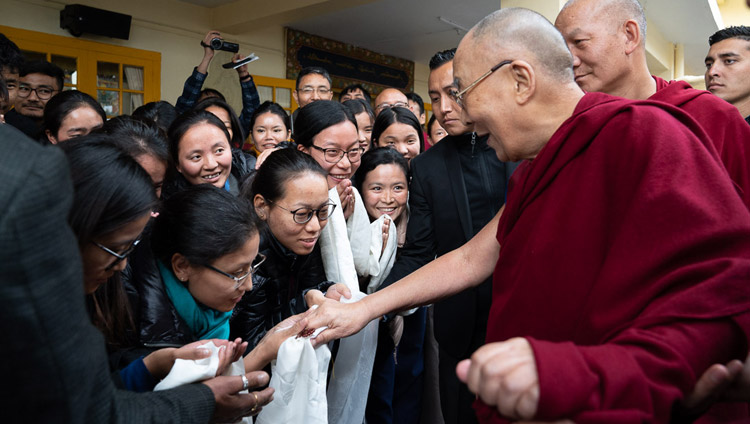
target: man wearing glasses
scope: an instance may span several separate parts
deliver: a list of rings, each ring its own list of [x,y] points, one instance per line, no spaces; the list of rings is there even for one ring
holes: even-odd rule
[[[393,88],[386,88],[375,98],[375,114],[376,116],[385,109],[395,107],[399,107],[408,108],[408,99],[404,93],[397,89]]]
[[[42,130],[42,121],[44,109],[49,99],[62,90],[64,79],[64,73],[62,69],[52,63],[42,60],[26,62],[20,67],[18,85],[16,92],[15,109],[6,114],[6,122],[16,127],[34,140],[38,140]]]
[[[331,77],[325,69],[318,67],[306,67],[301,70],[297,77],[296,84],[296,88],[292,93],[294,99],[301,108],[313,102],[320,100],[331,100],[333,96]],[[297,114],[297,110],[292,114],[291,125],[292,133],[294,133],[294,124]]]

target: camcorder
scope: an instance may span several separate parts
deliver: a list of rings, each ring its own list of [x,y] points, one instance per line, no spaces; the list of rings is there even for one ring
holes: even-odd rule
[[[214,50],[220,50],[235,53],[239,52],[239,44],[226,41],[219,37],[214,37],[216,38],[211,39],[210,44],[206,44],[201,40],[201,46],[210,48]]]

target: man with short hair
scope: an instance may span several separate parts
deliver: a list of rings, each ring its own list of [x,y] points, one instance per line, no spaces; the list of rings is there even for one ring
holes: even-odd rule
[[[707,90],[735,106],[750,125],[750,26],[734,26],[717,31],[709,39],[710,49],[705,60],[706,67],[705,80]]]
[[[339,101],[342,103],[348,100],[357,99],[362,99],[370,103],[371,101],[371,97],[368,91],[360,84],[352,84],[343,88],[339,96]]]
[[[410,212],[405,244],[389,275],[383,283],[383,288],[402,278],[433,260],[463,245],[481,230],[502,207],[506,194],[507,183],[517,164],[501,162],[487,143],[487,135],[474,134],[474,127],[461,122],[461,109],[449,95],[453,88],[453,60],[455,48],[436,53],[429,62],[430,71],[428,86],[434,116],[449,134],[437,145],[412,160],[409,202]],[[433,310],[434,335],[438,345],[438,372],[441,410],[445,424],[469,424],[477,421],[472,406],[475,397],[455,376],[455,367],[462,360],[466,359],[483,344],[491,298],[491,279],[487,279],[477,286],[435,303]],[[404,317],[405,322],[415,320],[415,316]],[[415,315],[425,312],[420,309]]]
[[[42,131],[44,107],[51,98],[62,90],[64,82],[64,70],[51,63],[43,60],[23,62],[19,71],[19,81],[13,110],[6,114],[6,122],[16,127],[34,140],[39,140]]]
[[[301,70],[297,77],[295,89],[292,94],[299,107],[292,114],[290,122],[292,133],[292,137],[294,137],[294,125],[297,115],[299,109],[310,103],[320,100],[331,100],[333,96],[332,88],[332,80],[329,74],[325,69],[318,67],[306,67]]]
[[[0,115],[3,115],[10,111],[14,104],[16,99],[19,76],[19,67],[23,64],[24,60],[19,48],[10,40],[4,35],[0,33],[0,72],[5,82],[8,93],[7,100],[0,99]]]
[[[601,92],[630,99],[662,101],[680,108],[697,121],[709,137],[708,149],[716,151],[732,179],[740,190],[746,206],[750,209],[750,129],[736,108],[702,90],[695,90],[685,81],[667,81],[651,75],[648,69],[646,57],[646,19],[643,9],[637,0],[570,0],[564,5],[554,24],[563,35],[574,58],[575,81],[587,92]]]
[[[395,88],[386,88],[375,98],[375,113],[376,117],[382,111],[388,108],[397,107],[401,107],[408,108],[408,100],[405,94]]]
[[[387,312],[429,303],[476,285],[493,274],[493,293],[485,345],[457,366],[457,374],[478,397],[477,414],[481,423],[496,423],[531,419],[545,421],[569,418],[576,422],[669,422],[673,408],[710,364],[744,356],[750,330],[750,291],[746,290],[750,267],[750,215],[716,157],[705,147],[705,132],[681,110],[660,102],[631,101],[601,93],[584,93],[574,80],[573,60],[560,33],[541,15],[525,9],[507,8],[485,17],[462,39],[454,59],[455,99],[477,132],[490,132],[488,143],[501,159],[524,160],[512,177],[506,207],[466,245],[439,258],[392,285],[350,305],[326,300],[321,292],[308,293],[308,301],[320,305],[308,318],[308,327],[328,326],[314,341],[315,345],[358,331],[366,322]],[[748,419],[732,411],[726,419]]]

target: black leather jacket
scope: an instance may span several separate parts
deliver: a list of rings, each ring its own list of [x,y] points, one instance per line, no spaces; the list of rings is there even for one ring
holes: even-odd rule
[[[311,254],[302,256],[295,254],[283,246],[272,234],[265,225],[260,232],[260,243],[259,252],[268,258],[253,276],[253,289],[245,294],[234,310],[230,323],[230,340],[239,337],[248,341],[248,352],[257,345],[268,330],[290,316],[304,312],[308,309],[304,297],[305,293],[313,288],[324,292],[334,283],[326,280],[319,244],[317,244]]]

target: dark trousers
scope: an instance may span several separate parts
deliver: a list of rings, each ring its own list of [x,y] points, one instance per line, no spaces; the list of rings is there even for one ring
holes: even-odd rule
[[[366,412],[366,420],[368,424],[407,424],[418,423],[420,418],[423,386],[424,356],[423,346],[425,330],[426,308],[421,307],[414,314],[404,317],[404,324],[403,333],[394,359],[394,345],[389,333],[388,324],[381,323],[379,330],[378,342]]]

